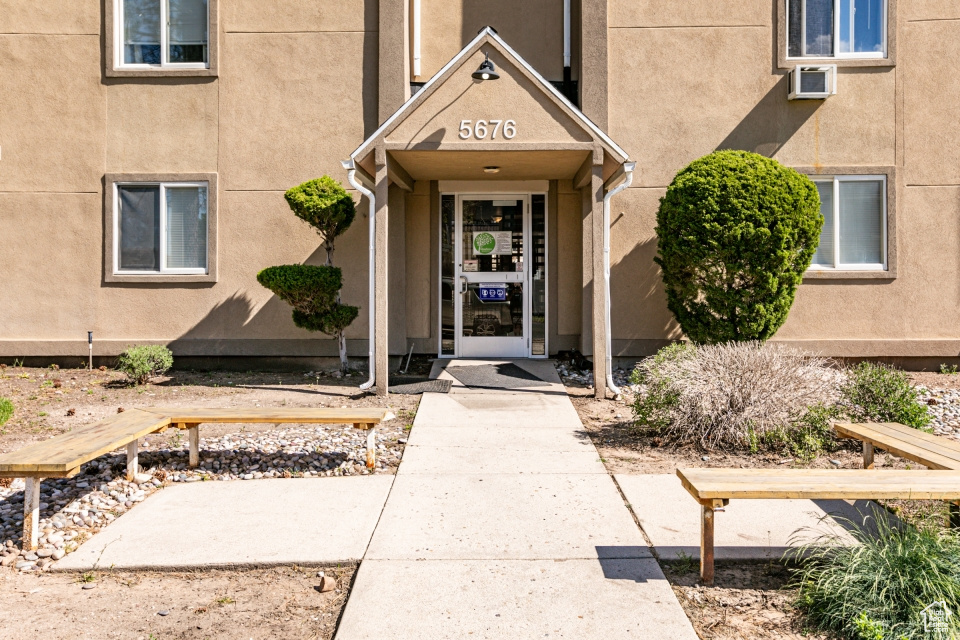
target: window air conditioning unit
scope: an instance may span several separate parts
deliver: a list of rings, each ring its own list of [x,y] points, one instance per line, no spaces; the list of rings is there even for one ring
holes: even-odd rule
[[[789,72],[789,100],[811,99],[816,100],[822,100],[837,93],[837,65],[810,66],[799,65]]]

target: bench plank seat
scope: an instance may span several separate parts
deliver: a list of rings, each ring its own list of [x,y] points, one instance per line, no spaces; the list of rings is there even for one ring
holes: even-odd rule
[[[169,424],[170,419],[153,413],[135,410],[130,410],[111,416],[97,423],[76,428],[71,431],[13,452],[0,455],[0,477],[68,477],[77,471],[84,463],[124,446]]]
[[[36,549],[38,541],[40,483],[43,478],[64,478],[76,475],[83,464],[126,445],[128,480],[134,480],[138,472],[138,439],[171,426],[189,431],[189,466],[199,466],[199,425],[205,423],[277,423],[350,424],[355,428],[367,430],[367,467],[372,470],[376,465],[376,428],[386,417],[387,409],[306,408],[151,408],[127,411],[107,418],[95,424],[81,427],[55,437],[0,456],[0,477],[23,477],[26,481],[24,507],[23,548]]]
[[[173,408],[145,408],[143,411],[169,417],[172,424],[231,423],[294,423],[345,424],[376,425],[383,421],[387,413],[386,409],[289,408],[186,408],[177,407]]]
[[[865,447],[865,467],[872,467],[872,447],[878,447],[896,455],[924,465],[931,469],[948,470],[960,470],[960,442],[925,432],[896,423],[836,423],[834,426],[838,437],[862,440],[869,448]]]
[[[689,468],[676,471],[684,487],[701,504],[701,578],[704,584],[712,584],[714,576],[714,513],[732,499],[929,499],[960,502],[960,472],[929,470],[885,471],[851,469],[761,469]]]

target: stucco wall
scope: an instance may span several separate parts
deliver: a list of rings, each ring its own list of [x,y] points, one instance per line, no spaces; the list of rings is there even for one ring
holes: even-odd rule
[[[421,0],[422,27],[421,76],[416,81],[425,82],[437,72],[486,26],[494,27],[500,36],[548,80],[559,81],[563,79],[563,2],[556,0],[464,0],[452,2],[448,0]]]
[[[85,354],[86,330],[94,331],[98,353],[108,355],[133,342],[174,342],[181,353],[271,355],[335,354],[332,340],[294,328],[289,308],[256,283],[257,270],[275,264],[324,261],[318,235],[293,216],[282,197],[285,189],[326,172],[345,182],[340,162],[377,124],[377,2],[273,2],[269,6],[250,0],[221,3],[220,28],[221,65],[218,78],[103,78],[101,2],[91,0],[36,3],[0,1],[0,220],[3,322],[0,331],[0,356]],[[211,284],[109,284],[103,282],[103,176],[128,172],[215,172],[219,175],[218,242],[218,282]],[[338,241],[335,263],[347,273],[343,301],[363,307],[360,316],[350,329],[351,351],[366,354],[367,311],[366,208],[364,201],[353,227]],[[399,242],[395,273],[403,275],[403,242]]]
[[[804,281],[790,316],[776,337],[835,355],[858,356],[940,355],[955,358],[960,350],[960,335],[954,321],[960,289],[960,262],[955,257],[960,231],[960,134],[954,124],[960,120],[960,79],[942,68],[942,61],[954,58],[960,38],[960,11],[949,2],[898,2],[898,50],[896,67],[840,68],[838,94],[825,101],[788,101],[785,73],[777,68],[775,5],[768,0],[720,4],[706,0],[669,4],[663,0],[609,0],[609,134],[639,163],[633,187],[612,201],[612,283],[614,353],[642,356],[680,333],[667,309],[658,272],[652,261],[656,251],[655,218],[658,201],[675,174],[689,162],[718,148],[749,149],[775,158],[789,166],[895,166],[898,170],[896,194],[897,277],[876,280]]]

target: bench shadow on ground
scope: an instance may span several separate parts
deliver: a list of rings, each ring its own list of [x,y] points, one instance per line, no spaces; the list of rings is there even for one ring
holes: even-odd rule
[[[649,547],[623,546],[597,546],[598,560],[605,579],[628,581],[636,583],[645,583],[657,580],[666,580],[652,556],[643,554],[649,554]]]

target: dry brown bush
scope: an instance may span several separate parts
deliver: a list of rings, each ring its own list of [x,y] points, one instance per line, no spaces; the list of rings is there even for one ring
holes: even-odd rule
[[[752,342],[700,346],[677,351],[673,357],[648,359],[638,366],[638,372],[649,390],[656,389],[657,397],[664,400],[659,421],[664,437],[678,444],[696,444],[706,449],[748,447],[752,437],[761,439],[770,431],[787,429],[811,407],[818,405],[831,406],[837,401],[842,374],[825,359],[794,348],[776,344]]]

